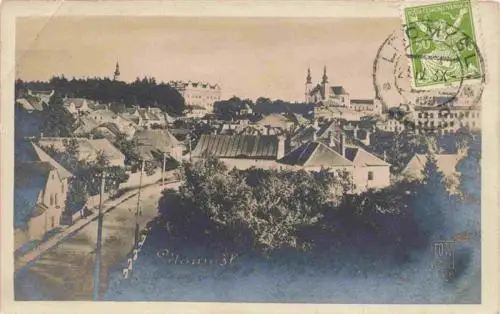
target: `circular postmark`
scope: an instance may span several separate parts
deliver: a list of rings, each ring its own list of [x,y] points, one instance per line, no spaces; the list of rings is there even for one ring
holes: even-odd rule
[[[385,40],[379,48],[373,66],[373,80],[376,97],[389,112],[392,118],[397,119],[415,129],[416,125],[411,114],[417,108],[424,108],[439,109],[439,114],[443,119],[443,127],[447,126],[446,120],[450,114],[451,106],[463,106],[472,107],[478,104],[481,98],[484,87],[485,77],[484,61],[476,43],[465,33],[450,24],[448,30],[453,30],[446,35],[455,36],[453,40],[447,40],[446,36],[438,37],[431,34],[415,37],[416,25],[410,23],[392,34]],[[469,50],[472,56],[476,56],[480,68],[477,72],[482,74],[472,82],[470,61],[462,53],[465,49]],[[409,40],[413,38],[412,44],[418,46],[423,53],[411,54]],[[426,86],[416,86],[422,82],[427,82]],[[436,130],[437,126],[431,126],[432,130]],[[416,67],[420,71],[415,71]]]

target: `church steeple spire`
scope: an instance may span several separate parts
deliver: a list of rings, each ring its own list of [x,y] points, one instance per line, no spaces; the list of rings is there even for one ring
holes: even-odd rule
[[[113,80],[115,80],[115,81],[119,79],[120,73],[119,64],[117,61],[115,71],[114,73]]]
[[[324,70],[322,79],[322,83],[324,84],[328,83],[328,77],[326,73],[326,66],[324,66]]]
[[[310,68],[308,68],[306,82],[306,84],[312,84],[312,79],[311,75]]]

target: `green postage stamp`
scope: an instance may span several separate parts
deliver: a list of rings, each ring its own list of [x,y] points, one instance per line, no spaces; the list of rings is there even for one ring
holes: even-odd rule
[[[412,74],[412,84],[415,89],[424,88],[453,86],[480,79],[482,75],[480,55],[476,43],[472,10],[470,1],[463,0],[404,8],[406,44]]]

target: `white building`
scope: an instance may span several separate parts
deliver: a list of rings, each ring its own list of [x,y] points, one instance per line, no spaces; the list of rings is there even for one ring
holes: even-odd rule
[[[467,128],[471,130],[476,131],[481,129],[481,112],[480,107],[458,106],[450,106],[449,111],[441,109],[437,107],[417,107],[415,111],[412,112],[412,120],[417,131],[436,130],[436,132],[445,133],[453,133],[462,128]]]
[[[390,164],[371,154],[359,147],[345,144],[345,136],[341,133],[339,137],[330,141],[329,145],[320,141],[311,141],[304,143],[296,148],[278,162],[291,166],[293,170],[303,169],[307,171],[318,171],[322,169],[326,169],[331,171],[344,170],[351,174],[352,181],[354,185],[353,193],[361,193],[369,189],[378,189],[386,187],[390,185]]]
[[[170,81],[169,85],[175,88],[183,97],[185,101],[186,106],[199,106],[205,108],[208,113],[213,112],[213,108],[214,102],[221,100],[221,87],[217,84],[212,85],[208,83],[196,82]]]
[[[377,99],[352,99],[349,93],[341,86],[336,86],[329,84],[325,66],[321,83],[313,86],[309,68],[305,86],[305,102],[315,104],[314,113],[315,118],[331,119],[331,118],[351,120],[352,121],[358,121],[361,117],[378,115],[382,113],[382,105]]]

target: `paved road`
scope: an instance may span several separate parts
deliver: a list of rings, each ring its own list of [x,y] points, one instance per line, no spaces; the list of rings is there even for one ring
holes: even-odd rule
[[[93,279],[92,281],[97,231],[97,221],[93,220],[82,229],[62,241],[26,267],[18,272],[15,281],[16,300],[42,299],[49,300],[90,300],[92,295]],[[135,230],[135,210],[137,203],[137,194],[132,197],[128,194],[121,197],[122,202],[116,201],[107,203],[105,208],[110,209],[104,216],[103,223],[102,269],[101,289],[105,289],[108,270],[114,267],[126,257],[133,245]],[[173,183],[165,186],[155,185],[144,188],[141,193],[142,214],[139,218],[139,223],[141,227],[157,215],[157,207],[163,188],[177,188],[181,183]]]

